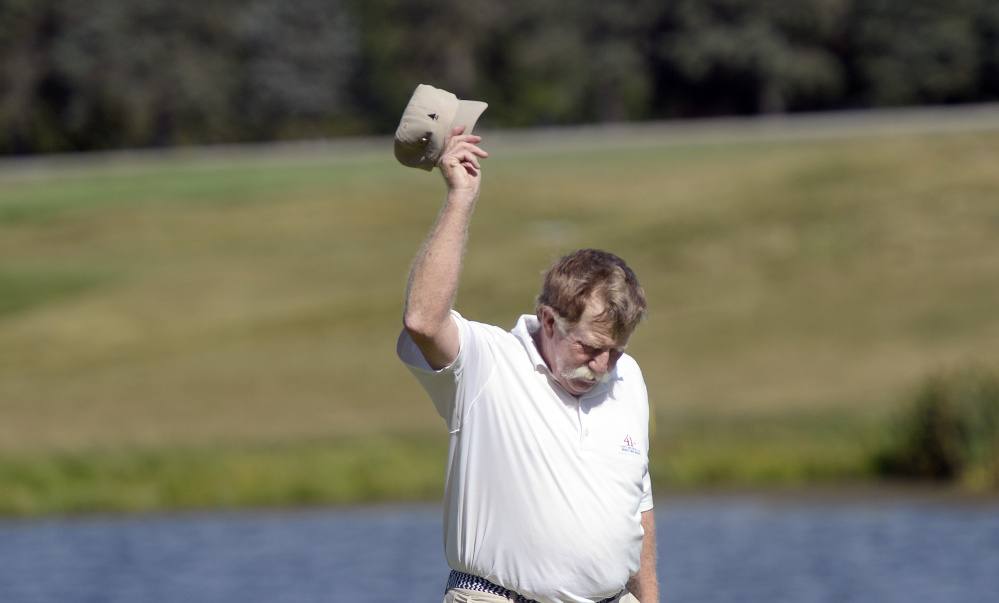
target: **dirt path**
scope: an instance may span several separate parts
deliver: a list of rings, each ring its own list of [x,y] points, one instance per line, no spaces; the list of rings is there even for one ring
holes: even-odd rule
[[[876,136],[921,135],[999,130],[999,106],[993,104],[906,108],[743,117],[733,117],[538,128],[519,130],[487,130],[482,132],[490,149],[511,153],[558,153],[670,145],[711,144],[730,144],[777,141],[818,140]],[[258,163],[265,165],[314,161],[365,159],[380,155],[391,157],[391,136],[376,136],[288,142],[111,151],[0,158],[0,181],[17,181],[69,176],[98,170],[104,173],[125,173],[155,169],[163,164],[186,165],[199,169],[220,169],[235,163]]]

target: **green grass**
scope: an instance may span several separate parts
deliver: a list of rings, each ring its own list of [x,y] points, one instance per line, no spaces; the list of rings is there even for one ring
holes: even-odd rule
[[[355,504],[377,501],[439,501],[443,493],[447,437],[386,434],[377,436],[266,445],[209,446],[7,455],[0,457],[0,515],[32,516],[49,514],[158,512],[176,510]],[[678,425],[654,438],[651,459],[654,482],[661,491],[698,489],[715,486],[775,487],[834,481],[871,481],[874,477],[870,460],[872,450],[882,431],[852,421],[847,417],[797,417],[737,421],[697,420]]]
[[[126,513],[195,509],[346,504],[392,500],[423,500],[439,498],[442,491],[447,443],[380,437],[349,441],[310,442],[281,446],[250,446],[74,453],[0,459],[0,515],[24,515],[109,512]]]
[[[879,434],[915,383],[941,368],[995,362],[999,347],[999,203],[999,133],[966,133],[815,141],[689,144],[616,141],[605,148],[489,146],[483,193],[475,215],[457,307],[465,316],[509,327],[533,305],[542,269],[557,254],[588,245],[620,253],[636,270],[651,301],[651,318],[633,336],[629,350],[642,363],[656,415],[657,436],[653,470],[664,488],[728,482],[763,484],[872,476],[869,459]],[[441,204],[441,178],[395,164],[387,143],[384,154],[323,153],[271,162],[257,157],[173,157],[137,162],[126,169],[98,161],[36,175],[0,171],[0,464],[19,475],[49,475],[46,488],[3,509],[17,513],[184,506],[186,498],[136,493],[121,496],[159,503],[110,503],[95,494],[77,500],[75,490],[99,492],[132,463],[153,463],[167,484],[187,481],[199,492],[197,467],[227,462],[269,466],[258,450],[313,467],[333,463],[337,446],[300,447],[299,442],[354,442],[391,435],[403,442],[447,439],[442,421],[394,353],[406,273]],[[316,470],[313,480],[321,502],[341,500],[327,491],[344,479]],[[295,488],[282,486],[284,494],[240,495],[259,504],[296,503]],[[63,468],[74,459],[92,468],[80,479],[66,477]],[[245,504],[215,493],[191,505]],[[268,479],[248,479],[266,493]]]
[[[4,315],[13,314],[78,294],[100,283],[101,276],[72,270],[16,270],[0,272],[0,291],[4,292],[0,300],[0,321]]]
[[[715,416],[681,419],[654,439],[650,459],[653,482],[667,490],[686,490],[707,487],[757,487],[794,486],[832,482],[868,482],[876,480],[878,475],[872,459],[886,435],[881,423],[838,412],[810,413],[806,411],[792,411],[775,416],[760,415],[720,418]]]

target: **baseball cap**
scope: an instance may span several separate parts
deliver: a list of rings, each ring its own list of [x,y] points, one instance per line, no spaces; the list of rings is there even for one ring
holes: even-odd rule
[[[431,171],[441,156],[445,139],[454,127],[463,124],[467,125],[465,133],[470,133],[476,122],[488,105],[484,102],[458,99],[454,94],[422,83],[415,90],[405,110],[395,135],[395,155],[399,162],[406,166]]]

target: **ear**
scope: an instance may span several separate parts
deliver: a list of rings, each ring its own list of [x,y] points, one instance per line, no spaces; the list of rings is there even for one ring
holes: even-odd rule
[[[554,331],[556,327],[554,313],[549,306],[542,306],[540,320],[543,333],[547,339],[551,339],[554,335]]]

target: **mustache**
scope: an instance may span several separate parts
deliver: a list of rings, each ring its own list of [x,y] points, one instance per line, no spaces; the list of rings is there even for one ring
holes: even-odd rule
[[[603,383],[609,380],[611,375],[609,371],[602,374],[597,373],[588,368],[586,365],[583,365],[563,373],[563,377],[567,380],[576,380],[583,379],[591,381]]]

